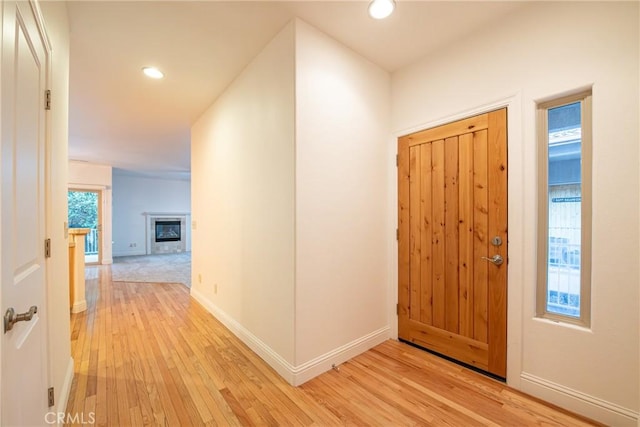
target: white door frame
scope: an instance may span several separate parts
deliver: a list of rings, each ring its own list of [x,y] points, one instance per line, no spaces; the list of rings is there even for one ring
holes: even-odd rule
[[[389,252],[390,256],[388,299],[388,315],[391,339],[398,339],[398,318],[396,312],[398,296],[398,250],[395,232],[398,223],[397,212],[397,175],[395,159],[398,137],[424,129],[435,127],[486,112],[507,107],[508,159],[508,228],[509,232],[507,286],[507,384],[520,390],[522,363],[522,328],[523,290],[521,285],[524,281],[524,269],[523,258],[525,231],[523,217],[523,209],[517,197],[512,197],[513,194],[524,194],[524,161],[522,145],[522,96],[520,92],[453,114],[397,131],[393,132],[393,139],[389,140],[389,152],[393,157],[388,163],[393,169],[388,175],[392,180],[389,193],[390,214],[390,231],[388,235],[393,237]]]

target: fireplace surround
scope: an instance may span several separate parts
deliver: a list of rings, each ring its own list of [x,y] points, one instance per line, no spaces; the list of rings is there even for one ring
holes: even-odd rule
[[[187,251],[187,230],[189,214],[159,213],[145,213],[146,223],[147,244],[146,251],[147,254],[157,254],[178,253]]]

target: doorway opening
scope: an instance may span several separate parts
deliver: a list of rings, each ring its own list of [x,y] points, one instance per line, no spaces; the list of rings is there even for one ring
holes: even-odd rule
[[[101,203],[101,191],[81,190],[70,189],[68,192],[68,218],[69,228],[85,228],[90,230],[85,236],[85,264],[98,264],[102,262],[102,253],[101,248],[102,244],[101,227],[102,220]]]

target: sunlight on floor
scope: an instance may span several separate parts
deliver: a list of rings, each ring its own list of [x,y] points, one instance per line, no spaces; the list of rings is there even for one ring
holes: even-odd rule
[[[92,254],[94,255],[85,255],[85,264],[96,263],[98,263],[99,259],[98,255],[96,254]]]

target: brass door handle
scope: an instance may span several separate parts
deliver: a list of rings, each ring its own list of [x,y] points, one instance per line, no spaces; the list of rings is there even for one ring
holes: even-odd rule
[[[8,308],[5,313],[4,318],[4,331],[5,333],[9,331],[13,328],[14,324],[21,321],[30,321],[37,312],[37,306],[31,306],[28,312],[16,314],[13,307]]]
[[[490,258],[488,257],[481,257],[481,259],[486,260],[494,264],[495,265],[499,266],[503,264],[504,260],[502,256],[498,254],[497,254]]]

